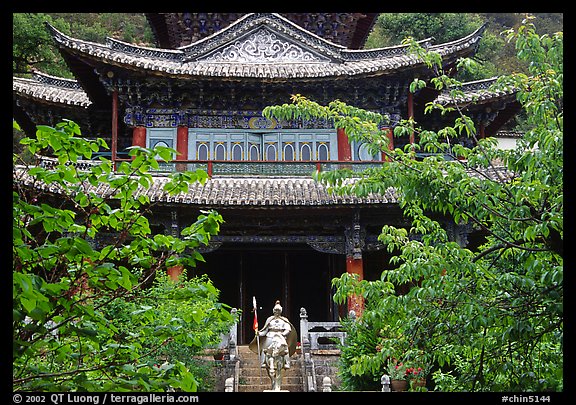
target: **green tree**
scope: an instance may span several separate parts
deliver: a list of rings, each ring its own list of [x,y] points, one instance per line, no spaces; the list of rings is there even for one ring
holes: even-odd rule
[[[521,25],[526,13],[381,13],[378,18],[367,40],[366,48],[375,48],[398,45],[404,38],[411,37],[417,40],[432,38],[435,43],[449,42],[466,36],[485,23],[486,29],[474,58],[482,62],[473,70],[459,72],[458,79],[464,81],[483,79],[514,72],[528,72],[527,64],[517,58],[514,46],[503,39],[502,32]],[[536,19],[533,23],[539,32],[551,35],[557,31],[562,30],[563,18],[563,13],[535,13]]]
[[[531,71],[502,77],[497,86],[514,86],[526,114],[529,128],[514,150],[499,150],[494,139],[478,139],[473,122],[461,112],[452,125],[435,132],[421,129],[412,119],[401,122],[394,130],[395,136],[415,131],[418,143],[388,152],[386,138],[380,128],[387,117],[353,108],[336,101],[324,107],[296,95],[293,104],[267,107],[265,116],[286,119],[305,116],[321,116],[333,119],[336,127],[343,127],[350,138],[370,142],[375,149],[387,153],[391,161],[358,177],[349,171],[322,172],[315,176],[336,192],[363,195],[395,189],[404,215],[412,224],[406,228],[384,226],[379,238],[392,255],[391,266],[383,271],[379,280],[360,280],[346,273],[333,280],[336,301],[343,302],[353,293],[365,297],[366,306],[358,321],[363,327],[348,326],[348,340],[343,349],[343,381],[351,384],[345,388],[354,389],[378,380],[392,360],[429,370],[430,387],[442,391],[562,391],[563,385],[563,34],[538,35],[529,19],[519,29],[507,32],[507,40],[513,41],[519,59],[527,63]],[[484,243],[473,251],[450,240],[438,218],[448,218],[456,224],[468,224],[485,236]],[[439,55],[424,50],[411,40],[406,40],[414,52],[439,74],[429,83],[456,96],[458,82],[442,73]],[[431,155],[421,161],[414,158],[415,151],[437,152],[463,156],[464,160],[450,160]],[[446,140],[463,135],[474,138],[475,146],[469,148],[451,144]],[[373,342],[372,350],[354,350],[358,342]],[[428,84],[416,79],[411,86],[413,93]],[[412,286],[407,293],[399,294],[395,288],[400,285]],[[425,109],[432,111],[443,107],[430,103]]]
[[[39,126],[35,139],[25,138],[21,141],[33,156],[42,151],[54,155],[52,165],[27,164],[14,153],[13,200],[13,388],[17,391],[162,391],[169,389],[194,392],[200,388],[190,363],[179,357],[165,355],[165,346],[185,348],[192,354],[219,343],[221,333],[228,331],[235,319],[225,305],[218,303],[218,290],[206,279],[183,280],[175,284],[160,276],[169,267],[179,265],[189,268],[203,258],[197,249],[218,232],[223,218],[215,211],[202,212],[195,222],[183,229],[180,237],[152,233],[147,217],[154,203],[136,190],[149,188],[153,181],[150,171],[158,168],[157,156],[168,161],[175,151],[169,148],[131,148],[132,161],[122,161],[114,172],[110,160],[100,158],[99,164],[89,164],[80,160],[107,146],[102,139],[91,141],[82,138],[80,128],[72,121],[64,121],[55,127]],[[163,188],[166,193],[175,194],[188,189],[191,182],[204,182],[208,176],[202,171],[173,173]]]
[[[69,33],[70,27],[64,20],[60,19],[53,20],[50,15],[39,13],[13,13],[13,74],[18,75],[29,74],[35,69],[45,73],[68,78],[72,78],[72,75],[54,46],[53,41],[45,27],[45,22],[52,24],[58,29],[65,33]]]
[[[370,47],[393,46],[398,44],[408,37],[412,37],[418,40],[422,40],[428,38],[433,38],[435,42],[439,43],[453,41],[468,35],[480,26],[484,22],[478,14],[468,13],[381,13],[378,18],[373,31],[370,36],[368,44]]]
[[[52,38],[44,24],[49,23],[64,34],[90,41],[104,43],[107,37],[112,37],[127,42],[133,42],[145,46],[153,46],[154,41],[151,29],[146,23],[146,19],[143,13],[13,13],[12,17],[13,35],[13,74],[18,76],[30,74],[33,69],[56,76],[68,78],[74,78],[64,60],[59,53]]]

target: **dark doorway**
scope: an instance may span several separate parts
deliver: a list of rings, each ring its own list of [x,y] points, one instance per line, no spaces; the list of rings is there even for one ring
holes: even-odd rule
[[[245,342],[249,342],[254,337],[253,324],[254,313],[252,313],[253,305],[253,298],[255,297],[257,305],[257,313],[260,329],[264,324],[266,318],[272,314],[274,304],[278,299],[285,308],[284,300],[286,293],[284,290],[285,282],[285,262],[286,256],[284,252],[278,251],[264,251],[252,250],[243,253],[243,270],[244,298],[242,305],[245,317],[243,317],[244,321],[243,332],[246,338]],[[285,309],[283,315],[288,316]]]
[[[213,252],[203,254],[206,263],[199,263],[196,269],[188,273],[198,275],[206,273],[220,291],[220,301],[243,311],[239,327],[238,344],[248,344],[254,336],[253,325],[254,316],[253,309],[253,296],[257,300],[259,328],[263,326],[267,317],[271,315],[275,301],[279,300],[283,308],[283,315],[287,317],[296,328],[300,339],[300,308],[305,307],[310,321],[329,321],[334,319],[334,306],[331,294],[331,277],[344,271],[345,262],[343,256],[317,252],[306,245],[290,246],[265,246],[257,247],[237,244],[233,246],[224,246]]]

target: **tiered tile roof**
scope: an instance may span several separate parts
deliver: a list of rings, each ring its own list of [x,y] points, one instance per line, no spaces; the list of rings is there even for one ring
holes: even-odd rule
[[[214,177],[209,179],[203,184],[197,182],[192,184],[187,192],[172,196],[165,192],[163,187],[169,180],[165,174],[157,174],[152,177],[154,182],[147,188],[140,186],[135,194],[148,196],[152,203],[168,203],[202,206],[238,206],[278,207],[295,206],[335,206],[365,204],[391,204],[397,202],[397,198],[393,189],[382,195],[362,198],[354,196],[341,196],[329,193],[323,185],[309,177],[274,177],[266,176],[236,177]],[[33,177],[29,175],[26,168],[17,165],[14,169],[14,183],[58,194],[62,191],[58,185],[35,182]],[[108,184],[91,185],[86,183],[85,192],[91,192],[101,196],[110,196],[113,191]]]
[[[174,50],[138,46],[110,38],[103,44],[76,39],[66,35],[49,26],[53,36],[61,50],[84,58],[96,60],[110,65],[133,69],[150,74],[163,75],[180,78],[208,77],[274,79],[280,80],[314,78],[325,78],[362,75],[369,76],[389,74],[404,69],[424,65],[420,59],[408,53],[408,47],[404,45],[366,50],[351,50],[328,41],[306,30],[278,14],[272,13],[251,13],[220,31],[187,46]],[[484,30],[484,25],[470,35],[454,41],[432,46],[430,39],[420,41],[422,45],[446,58],[451,59],[467,55],[475,50]]]
[[[505,88],[496,90],[493,86],[496,82],[498,78],[494,77],[492,78],[463,83],[458,88],[462,93],[453,98],[450,94],[450,89],[446,89],[438,95],[435,102],[446,106],[455,104],[460,105],[464,105],[472,103],[479,104],[489,102],[499,98],[512,95],[516,93],[518,89],[510,88]]]
[[[299,176],[223,176],[211,177],[203,184],[198,182],[191,184],[187,192],[176,195],[170,195],[163,190],[169,179],[168,175],[159,173],[152,176],[152,184],[146,188],[139,186],[136,195],[147,195],[152,203],[180,204],[204,207],[208,206],[213,207],[231,206],[276,207],[296,206],[302,207],[339,206],[371,204],[394,204],[398,202],[398,196],[395,189],[390,188],[383,194],[372,194],[366,197],[360,197],[353,195],[339,195],[332,193],[322,184],[309,177]],[[47,184],[43,182],[35,182],[34,177],[30,176],[26,167],[22,166],[15,166],[13,170],[14,183],[54,193],[61,193],[61,188],[56,184]],[[496,181],[508,181],[514,175],[503,166],[492,169],[470,170],[469,175]],[[103,197],[108,198],[114,191],[104,182],[93,186],[87,182],[83,188],[85,192],[91,192]]]

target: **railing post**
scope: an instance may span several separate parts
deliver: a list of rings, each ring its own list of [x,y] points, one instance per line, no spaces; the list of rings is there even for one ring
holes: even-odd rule
[[[381,378],[381,383],[382,387],[381,391],[384,392],[391,392],[390,387],[390,378],[388,375],[384,374]]]
[[[331,392],[332,390],[331,385],[331,381],[330,377],[326,376],[323,379],[323,387],[322,391],[325,392]]]
[[[302,363],[304,371],[304,378],[306,390],[308,392],[316,392],[316,378],[314,366],[314,363],[311,356],[311,348],[309,336],[307,313],[305,308],[300,308],[300,323],[301,345],[301,351]]]
[[[302,354],[310,351],[310,343],[308,329],[308,321],[307,312],[303,306],[300,310],[300,323],[301,345]]]
[[[232,326],[229,333],[228,351],[230,360],[235,360],[237,355],[237,329],[238,325],[237,320]],[[236,316],[237,311],[236,307],[231,309],[231,315]]]
[[[225,380],[225,392],[234,392],[234,378],[232,377],[230,377]]]

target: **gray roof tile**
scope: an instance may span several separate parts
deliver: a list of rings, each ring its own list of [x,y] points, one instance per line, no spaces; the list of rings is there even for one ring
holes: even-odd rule
[[[385,195],[374,195],[363,198],[352,196],[338,196],[329,192],[323,185],[308,177],[271,177],[267,176],[237,177],[212,177],[203,184],[198,182],[190,185],[188,192],[172,196],[165,192],[163,187],[169,180],[167,175],[153,175],[153,181],[149,188],[138,187],[137,195],[147,195],[151,202],[181,204],[203,206],[246,206],[269,207],[294,206],[333,206],[355,204],[389,204],[398,202],[395,193],[391,188]],[[14,182],[56,193],[60,192],[59,186],[35,183],[33,177],[29,176],[24,167],[16,166],[13,173]],[[95,186],[87,184],[87,191],[103,196],[109,196],[112,190],[105,184],[99,184]]]

